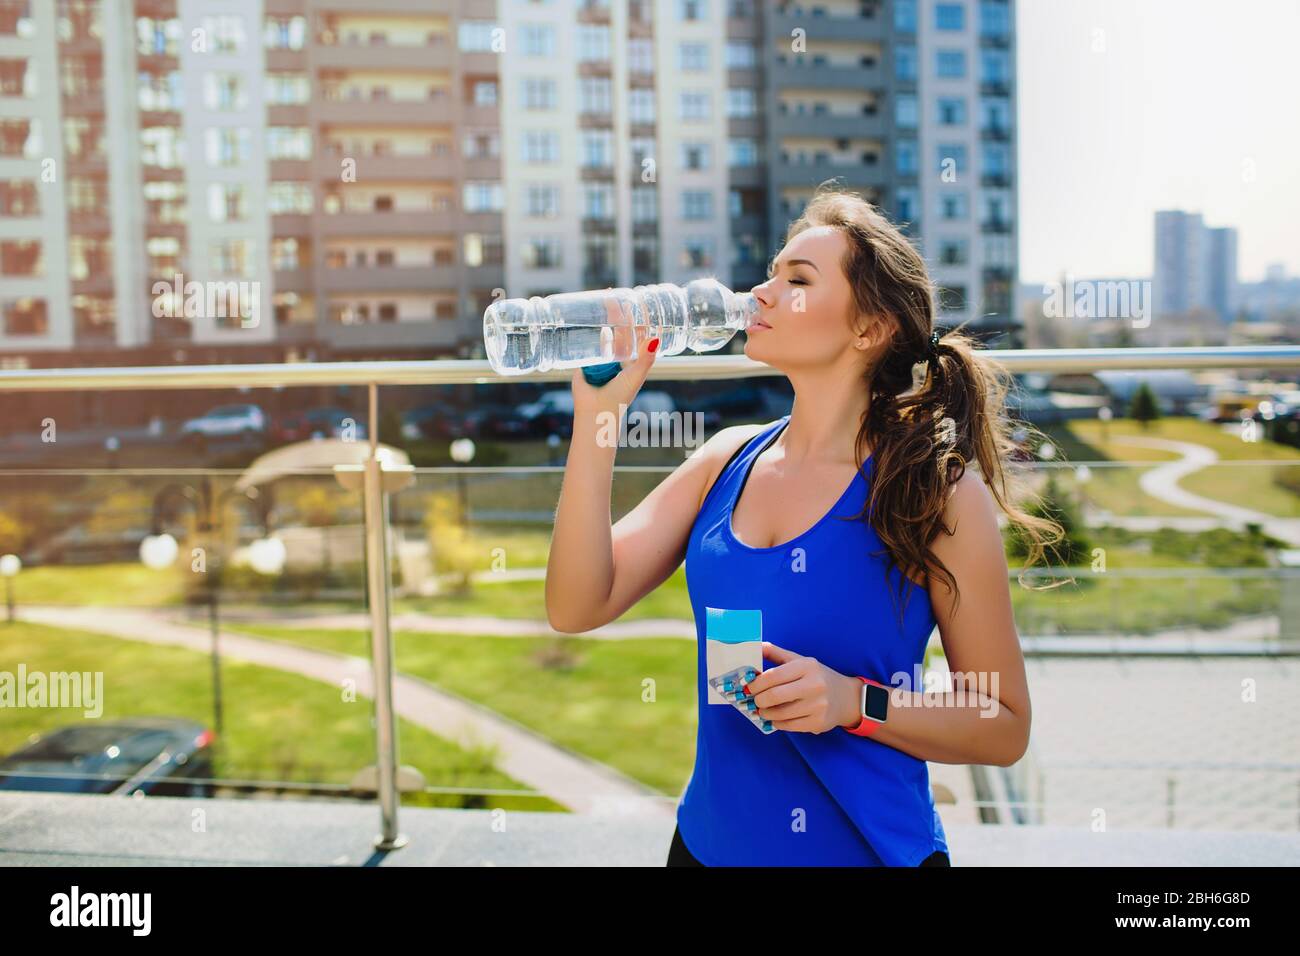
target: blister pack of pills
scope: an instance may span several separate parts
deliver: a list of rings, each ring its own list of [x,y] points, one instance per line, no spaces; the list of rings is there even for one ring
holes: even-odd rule
[[[744,693],[741,685],[756,678],[758,672],[752,667],[740,667],[709,679],[709,683],[717,692],[723,696],[765,734],[773,733],[776,729],[771,722],[757,713],[757,708],[752,696]]]

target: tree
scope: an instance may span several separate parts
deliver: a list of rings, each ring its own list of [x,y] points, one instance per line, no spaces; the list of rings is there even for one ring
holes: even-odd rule
[[[1048,564],[1066,566],[1088,563],[1091,559],[1092,544],[1085,531],[1083,522],[1077,503],[1060,488],[1054,473],[1050,473],[1039,501],[1031,502],[1024,510],[1031,516],[1055,521],[1063,530],[1061,541],[1046,545],[1044,558]],[[1026,559],[1030,552],[1028,539],[1019,526],[1012,524],[1008,527],[1007,538],[1009,556]]]
[[[1159,407],[1155,396],[1147,383],[1143,381],[1139,385],[1132,398],[1129,409],[1129,417],[1139,422],[1144,430],[1148,429],[1151,422],[1161,417]]]

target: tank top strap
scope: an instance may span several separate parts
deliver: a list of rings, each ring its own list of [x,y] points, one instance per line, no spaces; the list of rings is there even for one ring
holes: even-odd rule
[[[729,499],[736,483],[744,478],[748,473],[750,464],[767,446],[774,437],[787,423],[790,416],[786,415],[766,426],[737,448],[714,482],[705,499],[701,509],[701,514],[721,495],[725,495],[724,501]]]

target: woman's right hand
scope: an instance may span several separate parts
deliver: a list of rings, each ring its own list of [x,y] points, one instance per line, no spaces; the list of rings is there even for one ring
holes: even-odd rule
[[[592,420],[605,411],[614,414],[616,424],[621,411],[620,406],[630,405],[644,383],[654,362],[660,339],[654,338],[644,342],[635,361],[620,363],[622,370],[612,379],[601,386],[594,386],[587,382],[580,368],[573,370],[571,389],[573,394],[575,419]]]

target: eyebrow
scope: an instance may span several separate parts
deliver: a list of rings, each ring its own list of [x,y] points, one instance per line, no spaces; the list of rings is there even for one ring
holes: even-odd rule
[[[803,259],[791,259],[786,263],[792,267],[797,264],[806,264],[810,266],[816,271],[820,272],[817,266],[811,260]],[[775,272],[775,259],[768,265],[768,272]]]

